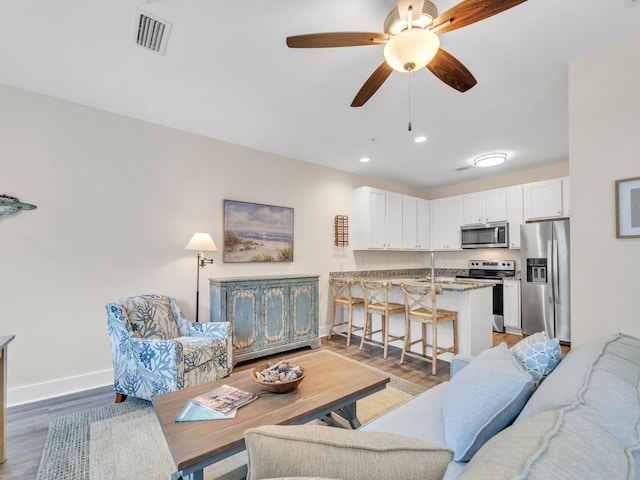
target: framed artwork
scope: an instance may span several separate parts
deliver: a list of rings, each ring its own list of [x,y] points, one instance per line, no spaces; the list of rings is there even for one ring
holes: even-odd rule
[[[616,238],[640,238],[640,176],[633,178],[623,179],[615,181],[616,193]]]
[[[228,263],[251,262],[293,262],[294,243],[294,208],[290,208],[229,200],[224,200],[224,237],[223,262]]]

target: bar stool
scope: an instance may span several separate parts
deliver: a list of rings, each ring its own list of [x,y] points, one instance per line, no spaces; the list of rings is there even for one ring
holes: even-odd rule
[[[404,297],[406,322],[405,333],[405,339],[400,363],[403,363],[405,355],[427,360],[426,355],[427,346],[432,349],[432,375],[436,375],[437,365],[437,356],[444,353],[452,353],[457,354],[458,350],[457,339],[457,312],[436,308],[436,295],[442,293],[442,287],[434,284],[412,285],[402,283],[401,288]],[[447,348],[439,347],[437,330],[439,323],[452,322],[453,336],[453,345]],[[411,320],[421,322],[421,338],[413,341],[411,339]],[[410,351],[411,346],[421,342],[422,348],[422,356]],[[432,344],[427,343],[426,330],[427,323],[432,325]]]
[[[386,281],[372,281],[362,280],[361,283],[364,299],[365,309],[365,327],[359,348],[361,351],[365,342],[372,345],[379,345],[371,341],[372,335],[378,333],[382,333],[383,347],[384,351],[383,358],[387,359],[388,347],[389,342],[399,340],[404,340],[405,335],[393,336],[389,335],[389,319],[391,315],[404,313],[405,309],[404,305],[388,301],[388,295],[391,284]],[[381,315],[381,328],[377,330],[373,331],[372,322],[372,313]],[[364,339],[368,336],[369,340]]]
[[[331,339],[332,334],[346,336],[347,340],[346,346],[350,346],[351,334],[355,331],[364,330],[364,326],[354,326],[352,322],[352,312],[354,308],[364,308],[364,299],[359,297],[353,297],[351,289],[352,283],[352,279],[335,278],[331,277],[329,280],[333,301],[332,320],[329,333],[328,338]],[[346,306],[348,312],[348,316],[347,320],[340,323],[336,323],[336,314],[338,306],[345,308]],[[337,331],[336,327],[347,325],[347,331]]]

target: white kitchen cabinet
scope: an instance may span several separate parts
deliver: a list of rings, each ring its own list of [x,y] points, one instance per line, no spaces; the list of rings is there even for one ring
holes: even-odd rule
[[[521,334],[521,313],[520,290],[520,280],[504,280],[503,309],[505,331],[508,333],[512,333]]]
[[[561,179],[562,185],[562,197],[563,213],[563,217],[570,217],[570,177],[564,177]]]
[[[558,218],[563,216],[563,199],[562,178],[555,179],[532,183],[524,185],[524,214],[525,220],[532,220],[552,218]]]
[[[463,195],[463,225],[480,224],[507,220],[507,193],[506,189],[496,189],[492,190]]]
[[[462,213],[463,203],[462,196],[449,197],[431,200],[432,224],[432,235],[431,250],[456,250],[461,248],[461,239],[460,228],[463,222]]]
[[[403,250],[430,250],[431,215],[430,201],[405,195],[403,198],[402,210],[403,218],[403,225],[402,246]]]
[[[353,190],[353,250],[380,249],[395,249],[399,250],[402,248],[403,218],[402,207],[403,195],[369,187],[363,187]]]
[[[520,227],[524,222],[523,197],[523,185],[507,188],[507,220],[509,227],[509,248],[518,249],[521,247],[520,240]]]

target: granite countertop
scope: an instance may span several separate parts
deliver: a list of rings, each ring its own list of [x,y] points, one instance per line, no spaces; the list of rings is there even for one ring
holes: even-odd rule
[[[492,287],[496,284],[488,283],[475,282],[471,280],[456,279],[455,277],[440,277],[436,276],[435,284],[441,287],[443,291],[463,292],[483,288]],[[353,282],[358,282],[363,279],[375,281],[385,281],[389,282],[395,287],[399,287],[403,283],[415,285],[423,285],[426,283],[430,283],[430,279],[427,277],[377,277],[364,276],[360,277],[356,276],[352,276]]]
[[[377,270],[347,271],[330,272],[330,277],[345,278],[350,278],[355,282],[365,279],[382,281],[383,280],[389,281],[395,286],[399,287],[402,282],[407,283],[422,284],[430,281],[431,268],[410,268],[409,269]],[[457,279],[456,275],[464,274],[468,271],[461,269],[435,268],[436,283],[445,291],[456,291],[460,292],[489,287],[493,287],[495,283],[487,283],[475,281],[472,279]],[[518,271],[514,277],[504,277],[508,280],[520,280],[520,271]]]
[[[458,279],[454,277],[440,277],[436,276],[435,281],[435,285],[442,287],[443,291],[456,291],[460,292],[478,289],[482,288],[493,287],[495,283],[488,283],[476,282],[472,280]],[[422,285],[426,283],[430,283],[430,278],[407,278],[403,279],[391,279],[393,286],[398,286],[402,283]]]

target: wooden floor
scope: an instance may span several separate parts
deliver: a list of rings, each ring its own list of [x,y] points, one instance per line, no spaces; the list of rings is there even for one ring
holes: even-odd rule
[[[103,406],[113,403],[115,397],[112,386],[101,388],[57,398],[9,408],[7,418],[7,461],[0,465],[0,480],[26,479],[35,479],[47,433],[49,423],[56,418],[85,410]],[[431,376],[431,364],[418,359],[407,357],[401,366],[399,362],[401,349],[390,347],[387,360],[382,358],[382,348],[365,345],[362,351],[358,351],[358,346],[353,344],[346,348],[346,338],[334,335],[330,341],[325,338],[321,340],[321,349],[328,349],[429,388],[449,379],[449,363],[439,362],[436,376]],[[510,346],[523,338],[519,336],[494,333],[494,345],[505,342]],[[253,363],[263,362],[265,358],[237,365],[234,372],[251,368]],[[301,352],[297,351],[287,355],[295,355]],[[284,357],[281,353],[278,358]]]

